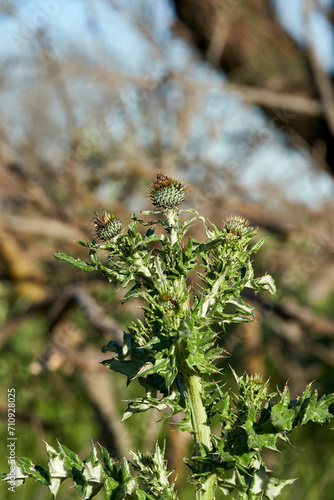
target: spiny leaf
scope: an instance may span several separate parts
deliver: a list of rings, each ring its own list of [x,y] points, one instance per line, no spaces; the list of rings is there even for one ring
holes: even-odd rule
[[[318,401],[318,395],[316,390],[314,394],[308,402],[302,422],[305,426],[307,422],[312,421],[316,423],[321,424],[334,419],[334,415],[331,414],[328,410],[329,406],[334,402],[334,394],[324,395]]]
[[[84,261],[80,259],[74,259],[73,257],[69,256],[64,253],[54,253],[53,255],[56,259],[64,261],[69,263],[73,266],[82,270],[86,272],[94,271],[95,270],[97,266],[94,264],[89,264]]]

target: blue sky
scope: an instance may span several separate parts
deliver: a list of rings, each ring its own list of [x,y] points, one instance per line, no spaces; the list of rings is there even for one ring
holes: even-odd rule
[[[316,11],[314,11],[311,17],[311,30],[313,42],[318,56],[326,70],[334,72],[334,37],[329,23],[323,15]],[[275,0],[276,7],[280,20],[286,29],[301,45],[305,45],[305,35],[303,11],[307,0],[282,0]],[[328,8],[333,7],[333,0],[319,0],[320,4]]]
[[[21,4],[14,19],[7,17],[2,19],[1,25],[3,42],[0,49],[7,63],[14,60],[12,84],[7,90],[0,107],[6,115],[6,102],[11,111],[17,107],[19,116],[21,93],[28,85],[34,86],[33,74],[30,78],[36,36],[39,28],[47,28],[52,39],[55,54],[60,56],[71,54],[84,58],[94,65],[106,65],[119,71],[135,75],[139,74],[159,78],[165,71],[183,72],[185,67],[190,68],[192,78],[210,83],[211,89],[204,97],[197,119],[193,123],[188,143],[183,150],[190,163],[208,160],[214,164],[235,164],[238,173],[238,150],[244,148],[225,138],[237,133],[246,135],[249,130],[268,135],[266,146],[254,148],[240,174],[244,183],[251,184],[265,180],[276,183],[290,196],[305,202],[321,200],[333,196],[333,183],[328,175],[315,172],[307,155],[287,149],[281,136],[274,132],[264,114],[255,108],[242,105],[237,97],[225,94],[218,89],[224,77],[204,63],[190,64],[193,54],[187,45],[174,37],[169,29],[175,18],[169,0],[120,0],[113,2],[121,8],[106,8],[106,2],[102,0],[90,3],[79,0],[31,0]],[[325,67],[334,70],[334,47],[328,25],[322,16],[314,13],[312,23],[315,46]],[[301,7],[304,0],[275,0],[281,21],[298,41],[303,44],[303,19]],[[133,20],[144,5],[151,8],[147,17],[140,17],[140,22],[147,28],[148,38],[152,36],[157,42],[156,46],[143,36]],[[165,124],[166,139],[173,136],[172,117]],[[208,128],[216,127],[216,140],[211,140],[203,127],[204,122]],[[148,129],[141,134],[144,142],[153,135]],[[132,110],[134,122],[140,110],[134,105]],[[172,88],[169,95],[172,103],[177,97]],[[120,123],[116,132],[122,135],[122,128]],[[329,0],[321,0],[328,4]]]
[[[32,40],[36,34],[38,28],[47,26],[59,37],[58,44],[67,43],[90,52],[94,46],[88,32],[89,19],[87,15],[87,3],[80,0],[27,0],[21,3],[17,2],[17,13],[13,21],[8,17],[3,20],[1,26],[3,38],[2,51],[13,50],[24,48],[23,39]],[[130,12],[143,5],[152,6],[154,14],[153,34],[158,40],[169,39],[169,30],[174,18],[173,10],[168,0],[159,0],[131,1],[119,0],[114,2],[120,9],[112,8],[102,0],[98,0],[92,4],[90,16],[98,19],[101,28],[100,41],[107,45],[110,53],[114,50],[121,61],[140,65],[141,57],[147,54],[142,36],[136,32],[130,18],[122,12],[123,6]],[[314,43],[318,53],[325,67],[334,71],[334,39],[328,22],[324,16],[315,11],[312,16],[311,26]],[[290,34],[300,43],[304,44],[303,7],[305,0],[274,0],[280,20]],[[333,0],[318,0],[321,4],[329,6],[333,4]],[[135,52],[137,57],[128,57]]]

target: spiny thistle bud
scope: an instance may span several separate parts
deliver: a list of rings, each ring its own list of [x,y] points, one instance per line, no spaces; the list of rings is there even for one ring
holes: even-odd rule
[[[250,225],[250,224],[247,220],[240,216],[232,216],[228,218],[227,218],[226,222],[224,226],[227,232],[232,233],[237,236],[241,236],[249,231],[253,229]]]
[[[157,176],[157,180],[153,183],[149,189],[149,195],[152,203],[155,207],[160,208],[170,209],[174,208],[179,205],[185,200],[187,193],[187,189],[183,183],[173,178],[166,176],[159,172]]]
[[[263,386],[263,381],[262,376],[256,373],[256,374],[251,376],[249,381],[255,385]]]
[[[115,214],[111,214],[107,212],[103,212],[102,216],[99,216],[96,212],[94,217],[92,218],[91,222],[95,227],[95,232],[98,238],[106,242],[112,239],[119,234],[122,229],[122,223]]]
[[[168,294],[164,292],[163,291],[160,295],[158,302],[159,304],[164,310],[167,314],[170,311],[174,311],[177,304],[176,298],[175,296],[171,296]]]

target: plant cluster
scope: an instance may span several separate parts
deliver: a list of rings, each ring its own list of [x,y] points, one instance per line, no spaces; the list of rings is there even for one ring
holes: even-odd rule
[[[276,450],[278,439],[286,440],[293,429],[310,421],[322,424],[334,418],[327,408],[334,400],[333,394],[321,397],[308,386],[301,396],[291,401],[288,388],[268,394],[268,384],[257,374],[239,376],[232,370],[238,389],[235,393],[221,383],[222,377],[216,361],[226,355],[217,345],[217,337],[228,325],[253,321],[254,308],[242,299],[245,287],[254,291],[275,293],[275,283],[270,275],[255,277],[251,258],[264,245],[264,238],[251,242],[257,231],[242,217],[230,217],[220,228],[198,215],[184,221],[181,214],[194,212],[178,208],[188,194],[185,184],[160,173],[148,192],[155,210],[142,212],[143,216],[155,216],[155,220],[143,220],[131,213],[132,221],[125,229],[116,215],[104,212],[102,216],[95,215],[92,221],[98,241],[78,243],[89,249],[89,263],[61,253],[54,256],[86,272],[101,271],[111,283],[126,289],[123,302],[136,298],[141,300],[144,317],[132,323],[124,335],[123,345],[113,340],[103,347],[103,352],[112,354],[103,363],[106,367],[127,377],[128,383],[137,380],[145,390],[145,396],[129,400],[123,419],[130,418],[133,414],[154,408],[163,411],[163,419],[179,412],[184,416],[177,427],[192,434],[194,446],[191,456],[184,458],[190,472],[188,479],[196,483],[196,500],[213,500],[217,488],[239,499],[274,499],[291,480],[280,480],[271,476],[261,455],[262,449]],[[56,450],[47,444],[48,466],[46,470],[33,464],[27,457],[17,461],[17,482],[23,482],[29,475],[48,486],[55,496],[62,481],[70,476],[82,499],[92,499],[102,487],[107,499],[177,499],[164,459],[164,450],[157,445],[153,454],[131,453],[133,460],[114,461],[103,447],[99,452],[93,447],[90,458],[85,462],[61,444]],[[206,239],[201,243],[186,234],[196,221],[204,224]],[[99,252],[108,252],[108,264],[101,263]],[[219,432],[215,435],[212,430],[212,422],[219,423]],[[163,232],[155,231],[160,226]]]

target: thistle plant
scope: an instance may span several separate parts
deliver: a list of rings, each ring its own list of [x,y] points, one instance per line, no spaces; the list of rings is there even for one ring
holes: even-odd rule
[[[144,317],[133,322],[124,334],[123,345],[111,339],[102,349],[104,353],[112,353],[103,362],[106,368],[125,375],[129,384],[137,380],[145,390],[145,396],[129,400],[123,419],[129,418],[134,414],[154,408],[160,411],[163,420],[179,412],[182,416],[177,428],[191,433],[193,441],[192,455],[184,459],[189,469],[189,480],[196,484],[196,500],[214,500],[217,489],[238,499],[273,499],[279,496],[281,489],[295,480],[277,480],[269,472],[260,452],[264,449],[276,450],[278,439],[286,441],[293,429],[310,421],[322,424],[334,418],[327,409],[334,400],[333,394],[321,397],[308,386],[300,397],[290,401],[289,389],[268,393],[268,384],[258,374],[238,376],[232,368],[237,388],[235,393],[225,385],[223,375],[218,367],[222,360],[226,370],[230,370],[224,351],[218,345],[217,338],[224,334],[227,325],[253,321],[254,308],[243,299],[243,290],[247,288],[259,292],[275,293],[275,284],[270,274],[255,278],[252,259],[265,242],[264,237],[251,243],[256,232],[243,217],[230,217],[218,227],[199,215],[187,216],[195,211],[178,208],[187,196],[187,189],[182,182],[159,173],[148,194],[155,210],[141,212],[143,217],[154,216],[154,220],[138,219],[136,213],[131,213],[131,223],[125,228],[116,215],[104,212],[102,216],[96,214],[92,220],[98,241],[77,242],[89,250],[89,263],[58,252],[55,257],[87,272],[100,271],[111,284],[126,289],[122,302],[140,299]],[[90,499],[103,487],[106,499],[178,499],[164,460],[164,449],[157,444],[153,453],[130,452],[134,460],[121,459],[120,463],[110,458],[107,449],[93,447],[90,458],[84,461],[61,444],[57,450],[47,444],[48,466],[45,470],[27,458],[17,460],[16,479],[18,484],[30,476],[48,486],[54,497],[62,481],[71,477],[81,498]],[[187,234],[193,224],[203,224],[207,238],[201,243]],[[108,264],[102,264],[99,254],[108,253]],[[213,420],[219,423],[219,431],[215,434],[212,429]]]

